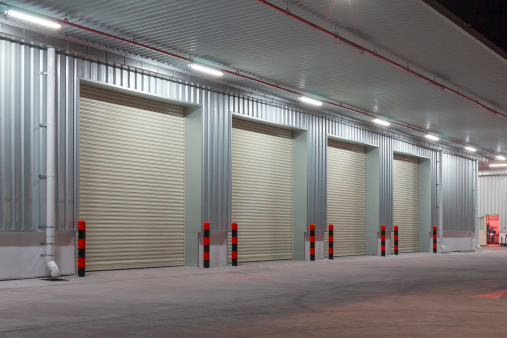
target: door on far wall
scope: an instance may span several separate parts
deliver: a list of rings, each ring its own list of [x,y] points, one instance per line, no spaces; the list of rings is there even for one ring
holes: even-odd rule
[[[96,88],[81,86],[79,132],[80,141],[79,206],[80,218],[87,222],[87,270],[102,270],[183,265],[184,261],[184,111],[182,107]]]
[[[487,245],[487,231],[486,220],[486,216],[481,216],[480,218],[479,216],[479,221],[478,225],[479,225],[478,233],[479,243],[480,246],[484,246]]]
[[[232,124],[232,168],[231,221],[238,223],[238,262],[272,260],[292,259],[292,131],[239,119],[233,117]],[[229,232],[229,253],[230,249],[231,238]]]
[[[417,252],[420,250],[419,241],[419,227],[420,222],[419,217],[419,158],[396,154],[394,154],[393,159],[393,225],[397,225],[399,229],[399,252]]]
[[[487,215],[486,217],[487,229],[487,244],[499,244],[499,230],[500,228],[499,215]]]

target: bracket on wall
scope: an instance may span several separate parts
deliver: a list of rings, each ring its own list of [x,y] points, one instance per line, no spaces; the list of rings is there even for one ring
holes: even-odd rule
[[[39,126],[42,128],[47,128],[47,124],[40,123]]]
[[[40,75],[47,75],[47,72],[43,71],[42,72],[41,70]]]
[[[44,254],[40,254],[40,257],[54,257],[54,255]]]
[[[47,179],[47,176],[45,175],[39,175],[39,177],[38,175],[39,179]]]
[[[54,243],[50,243],[42,242],[40,243],[41,247],[43,245],[54,245]]]
[[[53,226],[48,226],[42,225],[37,228],[40,230],[44,230],[50,228],[56,228]]]

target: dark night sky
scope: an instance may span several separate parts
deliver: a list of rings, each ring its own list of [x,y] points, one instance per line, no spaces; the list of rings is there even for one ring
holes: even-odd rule
[[[436,0],[441,4],[471,26],[474,29],[501,48],[507,52],[507,0]]]

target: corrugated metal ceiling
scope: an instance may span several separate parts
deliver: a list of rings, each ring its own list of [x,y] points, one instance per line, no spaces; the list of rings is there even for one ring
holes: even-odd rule
[[[335,44],[332,38],[275,11],[255,1],[238,0],[190,1],[170,1],[98,0],[80,1],[64,0],[42,1],[19,0],[8,2],[20,8],[61,19],[67,18],[71,22],[133,40],[211,65],[248,74],[253,77],[305,92],[319,98],[331,99],[451,138],[497,152],[507,153],[507,119],[491,116],[475,105],[449,92],[440,92],[425,85],[424,81],[369,55],[359,55]],[[293,13],[368,48],[377,50],[381,54],[507,114],[507,62],[421,0],[318,0],[271,0],[274,5],[289,9]],[[61,33],[185,68],[186,62],[70,27],[64,27]],[[267,87],[228,75],[226,79],[236,83],[273,92]]]

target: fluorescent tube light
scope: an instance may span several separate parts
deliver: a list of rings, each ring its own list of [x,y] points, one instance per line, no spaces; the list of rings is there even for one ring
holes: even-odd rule
[[[503,156],[499,155],[498,155],[496,157],[497,160],[500,160],[503,161],[507,159]]]
[[[300,101],[310,104],[318,106],[321,106],[323,103],[320,101],[303,96],[302,96],[298,98]]]
[[[372,120],[374,123],[385,126],[389,126],[390,124],[390,123],[386,121],[381,119],[376,118]]]
[[[488,166],[493,167],[507,167],[507,163],[501,163],[497,164],[491,164]]]
[[[425,137],[429,139],[434,141],[438,141],[439,139],[439,137],[429,134],[426,134]]]
[[[465,149],[472,152],[476,152],[477,150],[478,149],[468,146],[466,146]]]
[[[8,15],[19,19],[37,24],[51,28],[56,29],[57,29],[61,28],[61,24],[51,21],[37,17],[19,12],[12,10],[8,10],[7,13]]]
[[[197,71],[198,71],[216,76],[223,76],[223,72],[204,66],[192,63],[188,66]]]

